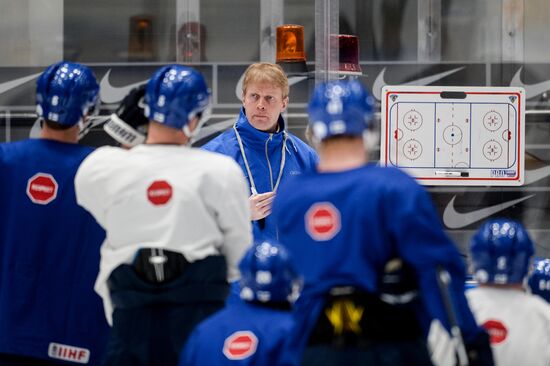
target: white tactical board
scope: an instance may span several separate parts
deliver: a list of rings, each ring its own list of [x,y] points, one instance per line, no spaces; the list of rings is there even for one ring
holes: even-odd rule
[[[399,167],[425,185],[462,185],[513,186],[522,185],[524,180],[525,93],[523,88],[511,87],[453,87],[431,86],[385,86],[382,91],[381,136],[380,165]]]

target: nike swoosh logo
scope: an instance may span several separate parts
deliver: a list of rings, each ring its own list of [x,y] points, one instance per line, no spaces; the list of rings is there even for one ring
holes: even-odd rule
[[[244,77],[244,73],[243,73],[237,83],[235,90],[235,94],[238,100],[241,100],[242,94],[242,88]],[[292,77],[288,77],[288,79],[289,87],[298,83],[308,78],[307,76],[290,76]]]
[[[108,104],[114,103],[118,103],[134,88],[146,83],[149,79],[121,87],[116,87],[111,84],[109,80],[111,69],[109,69],[102,78],[100,84],[100,97],[102,102]]]
[[[464,69],[464,67],[460,67],[454,69],[422,78],[418,79],[405,83],[401,83],[398,85],[408,85],[423,86],[428,85],[445,77],[452,74]],[[386,85],[388,85],[384,79],[386,68],[384,68],[377,76],[373,84],[372,91],[375,98],[379,101],[381,100],[382,92],[382,88]]]
[[[524,87],[526,94],[526,99],[529,99],[541,94],[546,91],[550,90],[550,80],[545,81],[533,84],[524,84],[520,76],[523,67],[520,67],[516,73],[513,77],[510,83],[510,86],[517,87]]]
[[[447,205],[443,214],[443,221],[446,227],[453,229],[457,229],[465,227],[473,223],[484,219],[509,207],[535,196],[535,194],[487,207],[465,213],[460,213],[456,211],[454,207],[455,195]]]
[[[205,127],[203,127],[200,129],[196,139],[197,141],[201,140],[228,128],[234,124],[237,118],[237,115],[235,115],[235,118],[224,120]]]
[[[42,73],[37,73],[35,74],[16,79],[2,83],[0,83],[0,94],[1,94],[14,88],[38,77]]]

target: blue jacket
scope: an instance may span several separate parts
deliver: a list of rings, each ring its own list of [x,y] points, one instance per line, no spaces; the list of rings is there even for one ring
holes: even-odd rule
[[[279,133],[269,133],[258,130],[252,126],[246,117],[244,108],[242,108],[235,126],[242,140],[245,153],[256,188],[257,193],[263,193],[273,191],[279,176],[284,141],[286,135],[286,154],[284,168],[281,175],[280,184],[284,183],[288,178],[311,170],[316,166],[318,159],[316,152],[308,145],[292,134],[285,131],[285,122],[281,115],[279,119]],[[234,128],[230,128],[226,131],[203,146],[203,149],[224,154],[234,159],[240,166],[249,184],[251,183],[237,139]],[[262,220],[253,222],[253,227],[255,239],[265,235],[277,239],[277,227],[271,215]]]
[[[181,355],[179,366],[228,365],[280,366],[284,355],[284,346],[293,325],[293,320],[291,311],[278,310],[245,302],[239,299],[229,304],[223,309],[198,325],[192,333],[187,342]]]
[[[380,294],[381,276],[385,265],[390,259],[398,257],[410,265],[416,273],[422,301],[422,308],[418,315],[422,325],[428,325],[431,318],[437,318],[449,329],[449,322],[442,298],[437,285],[436,268],[441,265],[450,273],[452,280],[450,292],[459,323],[466,341],[474,339],[481,329],[477,326],[464,295],[465,270],[460,253],[442,229],[439,219],[427,192],[405,173],[395,168],[384,168],[367,165],[360,168],[339,172],[305,174],[282,185],[275,200],[272,215],[279,225],[280,241],[286,245],[304,277],[304,288],[295,306],[297,326],[293,345],[299,345],[296,355],[304,345],[323,305],[323,296],[334,286],[352,286],[374,294]]]
[[[79,164],[93,149],[84,146],[41,139],[31,139],[12,143],[0,144],[0,255],[0,352],[43,359],[54,358],[63,358],[74,361],[89,360],[88,365],[97,365],[101,360],[109,331],[100,297],[93,290],[94,282],[99,268],[100,246],[106,234],[89,213],[77,205],[74,188],[74,177]]]

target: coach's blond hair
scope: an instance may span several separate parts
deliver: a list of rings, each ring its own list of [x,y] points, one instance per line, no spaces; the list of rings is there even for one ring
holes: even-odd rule
[[[279,65],[271,63],[255,63],[250,65],[245,72],[242,89],[243,87],[243,94],[246,94],[247,87],[252,83],[259,83],[266,82],[271,83],[282,89],[283,99],[289,96],[289,88],[288,79],[284,71]]]

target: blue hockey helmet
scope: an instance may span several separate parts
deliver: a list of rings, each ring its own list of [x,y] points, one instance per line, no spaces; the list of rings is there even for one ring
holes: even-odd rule
[[[358,136],[362,136],[364,131],[368,128],[373,116],[374,106],[374,102],[371,95],[358,80],[340,80],[324,82],[316,86],[308,106],[308,112],[311,130],[314,138],[318,141],[334,136],[343,135]]]
[[[550,302],[550,258],[540,258],[535,260],[533,270],[529,278],[528,283],[532,293],[538,295],[542,297],[548,302]]]
[[[243,300],[265,302],[294,302],[296,299],[301,288],[301,279],[296,270],[289,254],[285,247],[273,240],[256,241],[251,248],[246,252],[240,263],[239,268],[241,273],[240,288],[240,296]]]
[[[189,67],[173,64],[161,68],[156,71],[148,82],[145,97],[145,116],[152,120],[176,129],[184,129],[190,120],[201,113],[208,107],[210,98],[210,93],[205,80],[201,73]]]
[[[61,125],[70,126],[76,125],[92,108],[96,106],[99,100],[99,86],[93,72],[87,67],[81,64],[61,61],[48,67],[40,76],[37,81],[36,95],[37,109],[37,113],[41,118],[55,122]]]
[[[534,246],[526,230],[519,222],[508,219],[496,219],[486,221],[472,238],[470,248],[474,273],[474,278],[481,284],[485,283],[504,284],[521,284],[527,274],[530,260],[534,253]]]

